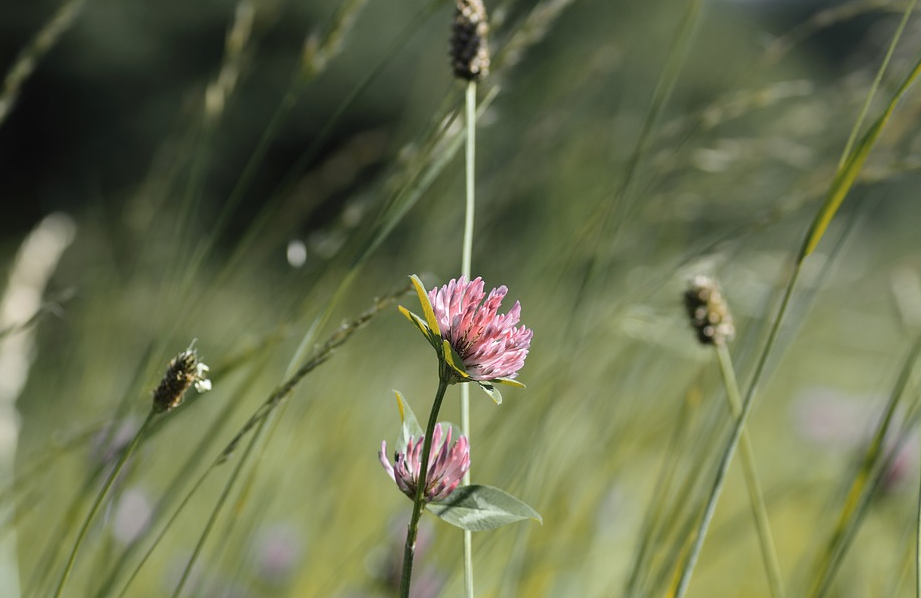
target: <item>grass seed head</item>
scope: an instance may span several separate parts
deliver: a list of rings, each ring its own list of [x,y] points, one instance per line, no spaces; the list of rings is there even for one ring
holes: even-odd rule
[[[455,16],[452,31],[450,50],[451,63],[455,76],[469,81],[480,80],[488,74],[490,59],[487,38],[489,28],[486,10],[482,0],[457,0]]]
[[[153,405],[155,410],[159,412],[165,412],[173,409],[182,403],[185,392],[194,385],[199,392],[204,392],[211,389],[211,382],[205,377],[210,368],[199,360],[196,352],[190,347],[171,360],[165,373],[160,383],[153,393]]]
[[[693,279],[684,295],[684,301],[691,324],[697,333],[699,343],[707,345],[720,345],[733,338],[735,330],[731,314],[727,304],[720,291],[716,281],[708,277],[700,275]]]

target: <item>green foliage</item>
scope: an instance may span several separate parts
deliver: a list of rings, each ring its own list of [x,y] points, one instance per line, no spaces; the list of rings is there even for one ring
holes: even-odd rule
[[[679,303],[685,281],[699,272],[719,277],[739,333],[728,347],[746,405],[748,433],[789,596],[910,596],[916,562],[918,376],[914,344],[921,322],[917,237],[921,95],[914,86],[921,48],[904,2],[848,2],[788,29],[713,2],[514,0],[490,4],[492,73],[478,88],[477,214],[472,273],[511,289],[535,338],[521,379],[479,384],[502,408],[474,401],[470,439],[477,485],[427,508],[447,521],[473,530],[540,516],[492,484],[539,505],[546,524],[509,526],[473,536],[478,595],[552,597],[663,596],[675,590],[720,474],[726,480],[687,586],[687,597],[770,595],[739,463],[722,461],[739,423],[727,409],[714,352],[697,346]],[[9,51],[0,106],[0,156],[6,165],[0,222],[7,227],[18,208],[66,209],[78,234],[41,293],[39,311],[0,321],[0,344],[28,337],[15,353],[30,370],[9,423],[11,453],[0,503],[24,597],[52,595],[101,488],[122,456],[121,471],[90,521],[62,596],[170,595],[186,577],[181,595],[323,598],[393,595],[408,505],[374,458],[394,422],[389,388],[400,387],[420,410],[433,392],[437,363],[390,301],[416,301],[402,290],[410,273],[422,311],[400,310],[461,376],[464,366],[438,336],[420,280],[440,284],[459,274],[464,187],[461,161],[463,89],[452,80],[445,53],[453,6],[442,0],[399,2],[242,2],[195,3],[38,2],[0,8],[8,35],[19,26],[22,43]],[[152,422],[129,458],[123,450],[143,420],[164,369],[194,337],[214,387]],[[417,553],[417,577],[441,581],[437,596],[460,595],[460,532],[426,515]],[[397,392],[401,440],[423,433],[408,402]],[[0,239],[0,264],[11,273],[24,232]],[[829,66],[821,62],[819,33],[844,37]],[[456,419],[456,385],[448,390],[440,420]]]
[[[543,522],[540,515],[522,501],[497,488],[473,484],[457,488],[446,500],[426,504],[426,509],[444,521],[462,529],[473,531],[483,531],[492,530],[508,524],[527,519]]]

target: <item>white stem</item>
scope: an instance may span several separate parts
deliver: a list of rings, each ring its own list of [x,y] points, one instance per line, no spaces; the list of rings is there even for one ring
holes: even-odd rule
[[[465,220],[462,255],[462,273],[469,281],[471,277],[472,245],[475,204],[475,134],[476,112],[476,81],[470,81],[467,86],[466,93],[466,124],[467,128],[466,161],[466,201]],[[473,582],[472,547],[472,533],[468,530],[464,530],[464,573],[466,598],[474,598]],[[461,385],[461,432],[467,436],[469,442],[470,428],[469,397],[469,383]],[[470,485],[471,475],[468,469],[463,478],[463,485]]]

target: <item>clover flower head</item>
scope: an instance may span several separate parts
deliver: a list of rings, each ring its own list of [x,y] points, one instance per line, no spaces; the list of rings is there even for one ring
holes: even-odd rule
[[[524,326],[516,327],[519,321],[521,308],[517,300],[508,314],[499,314],[498,309],[508,290],[504,285],[492,290],[487,297],[484,292],[484,282],[478,277],[470,282],[463,276],[441,287],[432,289],[428,294],[442,337],[449,342],[462,361],[468,375],[474,381],[484,381],[515,378],[523,365],[529,350],[532,331]]]
[[[451,445],[452,431],[449,425],[444,432],[442,424],[437,424],[434,429],[423,497],[424,502],[445,500],[457,488],[470,466],[469,444],[466,436],[460,436],[455,443]],[[425,436],[421,434],[418,438],[410,437],[405,448],[395,451],[393,465],[388,461],[386,442],[382,442],[379,457],[381,463],[387,473],[396,483],[400,490],[414,500],[421,471],[422,452]]]

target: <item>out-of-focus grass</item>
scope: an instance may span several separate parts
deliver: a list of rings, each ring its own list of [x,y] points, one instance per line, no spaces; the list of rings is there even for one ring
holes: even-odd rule
[[[746,387],[797,249],[823,198],[883,51],[854,58],[845,75],[832,79],[797,49],[767,64],[758,27],[715,6],[704,12],[625,196],[624,177],[683,9],[682,3],[557,2],[491,5],[496,69],[480,91],[495,94],[480,118],[474,270],[491,285],[506,284],[535,334],[520,390],[508,390],[501,407],[474,391],[472,445],[475,481],[505,488],[534,506],[545,519],[473,536],[478,591],[483,596],[621,596],[634,572],[636,596],[661,595],[672,581],[709,488],[730,423],[713,354],[696,345],[679,302],[685,280],[700,271],[718,274],[737,321],[738,337],[730,346],[742,386]],[[40,320],[35,364],[20,403],[16,531],[25,596],[49,594],[104,470],[105,439],[126,422],[140,423],[166,362],[195,338],[215,387],[170,415],[140,448],[92,530],[64,595],[116,595],[184,496],[263,401],[337,326],[419,272],[429,285],[458,275],[464,176],[459,156],[461,88],[452,84],[444,53],[450,19],[449,4],[317,3],[308,10],[284,3],[253,3],[253,28],[220,118],[208,121],[204,92],[222,65],[219,51],[208,75],[185,85],[171,126],[138,137],[125,159],[150,165],[133,185],[74,212],[79,231],[48,291],[75,288],[61,315]],[[909,91],[817,252],[808,258],[749,423],[788,592],[804,594],[915,334],[919,257],[915,242],[918,99]],[[382,473],[375,455],[382,439],[394,439],[399,421],[391,390],[398,388],[421,415],[435,390],[435,358],[394,308],[377,316],[304,381],[271,419],[215,524],[185,596],[370,596],[395,594],[387,577],[410,505]],[[918,462],[914,451],[884,479],[831,586],[831,595],[909,595]],[[734,467],[689,590],[693,596],[769,595],[744,487]],[[246,443],[194,492],[125,595],[170,594]],[[433,543],[419,555],[416,573],[437,579],[445,597],[460,592],[460,532],[430,520]],[[105,22],[91,4],[62,46],[89,57],[88,30],[121,39],[123,21]],[[341,49],[314,78],[300,70],[302,42],[313,31],[320,49],[342,32]],[[880,92],[888,99],[919,49],[909,35],[898,50]],[[125,514],[141,495],[153,511],[145,533],[127,544]],[[316,158],[289,171],[330,119],[332,124]],[[290,241],[304,241],[308,261],[296,269],[284,259]],[[223,29],[233,26],[234,4],[210,5]],[[898,419],[912,414],[917,377],[911,375]],[[457,397],[449,393],[442,417],[457,422]],[[253,155],[251,185],[234,192]],[[285,117],[259,150],[273,114]],[[235,192],[244,207],[225,212]],[[879,28],[896,18],[886,5]]]

